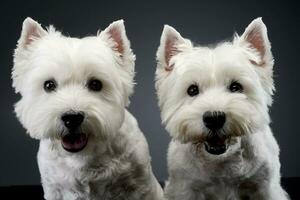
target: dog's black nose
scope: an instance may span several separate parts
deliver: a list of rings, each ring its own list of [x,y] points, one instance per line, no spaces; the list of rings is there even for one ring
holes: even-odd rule
[[[215,130],[221,129],[223,126],[226,120],[226,116],[224,112],[220,111],[216,111],[210,112],[212,111],[208,111],[203,114],[203,121],[205,125],[208,129]]]
[[[79,127],[80,126],[84,119],[84,115],[80,113],[66,113],[68,114],[64,114],[61,118],[62,122],[63,121],[65,126],[69,129],[75,129]]]

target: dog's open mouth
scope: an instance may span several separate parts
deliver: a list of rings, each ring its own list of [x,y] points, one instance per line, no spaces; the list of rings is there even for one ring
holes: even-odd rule
[[[214,133],[210,135],[204,143],[205,149],[208,153],[215,155],[219,155],[225,153],[227,149],[227,143],[226,136],[222,134]]]
[[[84,149],[87,144],[88,140],[88,138],[86,134],[82,133],[70,133],[62,137],[61,144],[62,142],[62,146],[66,151],[76,153],[74,152],[78,152]]]

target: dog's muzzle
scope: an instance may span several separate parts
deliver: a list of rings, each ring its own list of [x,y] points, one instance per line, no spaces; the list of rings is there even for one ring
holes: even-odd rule
[[[84,149],[86,146],[88,142],[88,136],[80,131],[80,127],[82,123],[84,120],[84,115],[83,113],[69,112],[63,115],[62,115],[61,119],[64,124],[64,126],[68,129],[68,133],[66,135],[62,136],[61,142],[64,149],[69,152],[74,152],[72,153],[78,152]]]
[[[203,114],[203,121],[204,125],[210,130],[204,143],[206,151],[211,154],[218,155],[225,153],[227,149],[226,138],[226,136],[222,130],[224,125],[226,121],[226,116],[224,112],[220,111],[216,111],[210,112],[212,111],[208,111]]]

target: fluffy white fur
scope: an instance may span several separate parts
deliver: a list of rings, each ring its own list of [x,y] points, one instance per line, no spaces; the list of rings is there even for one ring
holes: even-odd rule
[[[169,179],[166,184],[165,193],[166,198],[170,200],[229,200],[238,199],[273,200],[284,200],[289,198],[280,185],[280,173],[279,148],[269,126],[270,120],[267,108],[272,104],[272,95],[274,90],[273,77],[273,60],[270,43],[267,36],[267,28],[259,17],[249,25],[242,36],[235,35],[233,42],[225,42],[212,47],[206,47],[194,46],[189,40],[185,39],[173,28],[167,25],[164,28],[161,38],[161,42],[157,52],[156,86],[162,120],[167,130],[173,138],[170,144],[168,152],[168,163]],[[223,130],[227,138],[228,149],[224,154],[214,155],[204,149],[208,131],[203,122],[203,113],[214,110],[226,112],[226,120]],[[243,91],[232,93],[228,88],[232,81],[238,81],[243,87]],[[198,95],[192,97],[187,94],[187,88],[193,84],[197,85],[200,91]]]
[[[19,119],[31,137],[41,140],[38,155],[38,162],[46,200],[53,200],[63,199],[68,200],[79,199],[126,200],[155,200],[162,199],[162,190],[153,174],[150,163],[150,158],[147,143],[135,119],[125,108],[129,103],[129,97],[133,91],[134,65],[135,57],[131,50],[129,41],[126,35],[123,20],[116,21],[96,36],[79,39],[64,36],[51,26],[46,31],[34,20],[28,18],[24,20],[22,32],[14,56],[14,65],[12,75],[14,88],[22,97],[15,107],[15,111]],[[81,131],[88,135],[88,144],[82,151],[75,153],[68,152],[61,146],[62,134],[67,131],[61,119],[62,114],[70,111],[85,113],[85,118],[80,127]],[[101,91],[90,91],[87,87],[87,83],[91,77],[101,80],[103,87]],[[58,85],[54,92],[45,92],[43,85],[45,81],[53,78]]]

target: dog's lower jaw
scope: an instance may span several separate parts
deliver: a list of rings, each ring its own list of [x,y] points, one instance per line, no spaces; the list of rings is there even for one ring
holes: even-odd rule
[[[69,133],[61,138],[61,144],[64,149],[69,152],[74,153],[78,152],[84,149],[88,143],[88,137],[86,134],[82,133]]]
[[[208,134],[206,141],[204,142],[205,150],[209,153],[215,155],[220,155],[226,152],[227,148],[227,142],[228,138],[227,137],[224,133],[220,132],[210,132],[212,133]]]
[[[211,154],[216,155],[220,155],[226,152],[227,148],[227,145],[226,144],[220,145],[216,145],[216,146],[209,144],[211,143],[206,142],[204,143],[205,149],[206,151]]]

